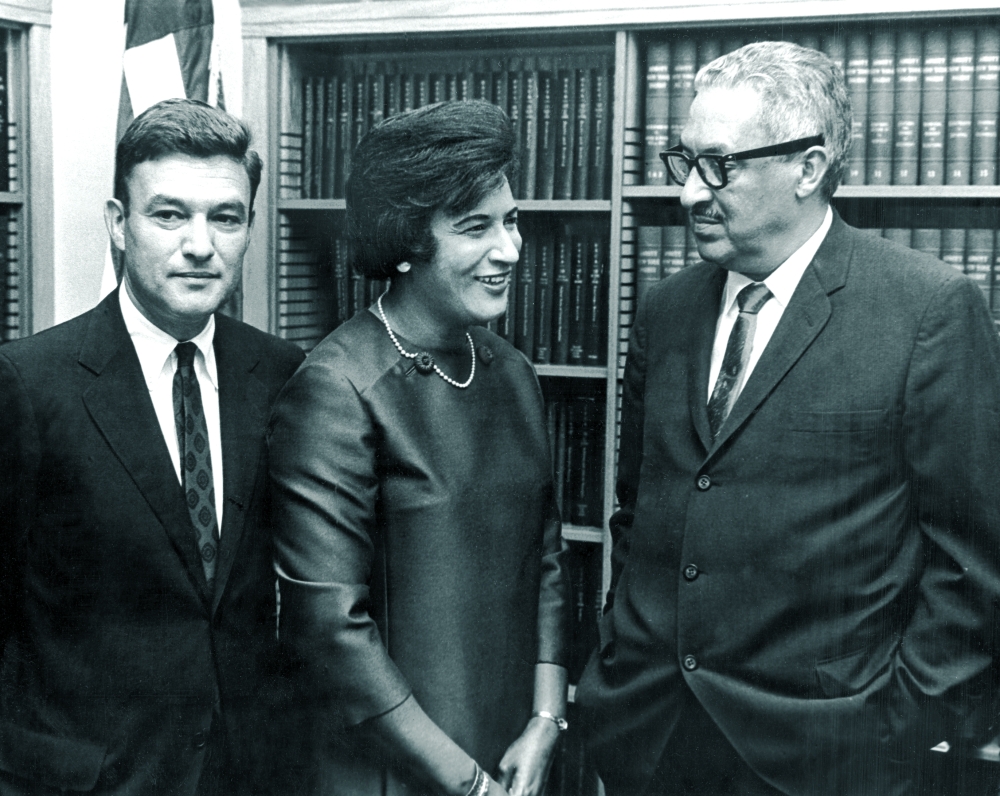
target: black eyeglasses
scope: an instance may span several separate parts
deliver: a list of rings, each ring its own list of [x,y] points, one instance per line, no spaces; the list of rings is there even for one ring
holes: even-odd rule
[[[703,182],[712,189],[722,189],[728,184],[727,163],[795,153],[816,145],[823,146],[825,138],[820,134],[779,144],[744,151],[725,155],[701,154],[692,157],[686,156],[680,144],[660,153],[660,157],[666,166],[668,175],[673,181],[682,186],[686,183],[692,168],[696,168]]]

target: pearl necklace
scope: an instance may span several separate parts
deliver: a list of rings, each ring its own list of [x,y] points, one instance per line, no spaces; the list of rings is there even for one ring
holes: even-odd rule
[[[388,292],[388,287],[378,298],[376,302],[380,317],[397,351],[403,356],[413,360],[417,370],[425,374],[432,370],[445,382],[457,388],[462,389],[468,388],[471,384],[475,375],[476,367],[476,357],[474,344],[470,334],[466,331],[466,337],[469,344],[471,355],[471,371],[469,377],[464,383],[460,383],[446,375],[438,366],[431,355],[425,352],[414,353],[408,352],[401,346],[385,315],[382,305],[382,299]]]

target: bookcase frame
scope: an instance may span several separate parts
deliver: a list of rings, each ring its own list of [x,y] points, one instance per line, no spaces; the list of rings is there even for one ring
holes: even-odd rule
[[[343,199],[279,199],[276,178],[281,111],[274,99],[281,96],[281,53],[286,46],[312,42],[333,46],[356,37],[381,36],[506,35],[515,30],[547,33],[562,41],[570,41],[575,31],[588,36],[602,32],[614,40],[613,106],[610,201],[517,201],[524,212],[608,212],[608,344],[606,368],[536,365],[540,376],[604,380],[605,409],[603,475],[603,522],[601,528],[565,528],[565,538],[603,545],[603,586],[609,584],[611,539],[606,523],[615,506],[614,483],[617,460],[617,404],[622,375],[620,342],[626,339],[632,310],[621,289],[629,268],[635,265],[633,241],[639,218],[677,212],[680,187],[625,184],[626,158],[642,157],[641,93],[644,83],[642,45],[649,37],[676,30],[729,30],[735,28],[816,27],[899,20],[921,25],[937,19],[953,24],[965,18],[994,17],[1000,22],[1000,10],[994,0],[887,0],[874,9],[868,0],[748,0],[739,3],[716,0],[550,0],[542,5],[535,0],[483,0],[474,5],[450,0],[380,0],[376,2],[275,2],[271,0],[243,0],[246,75],[266,75],[267,92],[260,91],[260,81],[247,80],[243,107],[268,153],[268,168],[258,203],[259,224],[267,227],[247,254],[244,318],[264,328],[275,329],[277,279],[272,255],[276,250],[277,220],[281,210],[343,209]],[[906,210],[910,205],[974,204],[992,220],[1000,210],[1000,186],[880,186],[841,186],[834,199],[838,202],[879,202]]]
[[[10,105],[15,111],[9,116],[17,130],[17,183],[11,190],[0,192],[0,210],[13,212],[16,218],[9,231],[4,228],[2,245],[7,245],[8,234],[16,247],[19,269],[18,300],[19,320],[17,336],[27,336],[36,329],[52,324],[54,316],[53,227],[50,209],[53,201],[51,154],[51,127],[49,49],[51,22],[51,0],[0,0],[0,27],[8,32],[8,93]],[[34,212],[36,207],[45,211]]]

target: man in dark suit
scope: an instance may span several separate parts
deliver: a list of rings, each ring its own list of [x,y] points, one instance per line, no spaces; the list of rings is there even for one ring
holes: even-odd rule
[[[276,601],[267,501],[264,431],[272,401],[304,356],[296,347],[215,312],[237,287],[253,219],[253,201],[262,170],[245,125],[224,112],[194,101],[170,100],[152,107],[133,122],[116,152],[115,198],[107,202],[105,215],[112,242],[123,258],[123,285],[92,310],[55,328],[0,348],[0,527],[2,534],[0,613],[0,794],[49,794],[79,791],[106,794],[230,794],[279,792],[269,712],[280,710],[275,628]]]
[[[611,796],[650,794],[795,794],[799,796],[987,792],[967,748],[988,737],[1000,593],[1000,346],[983,298],[973,282],[935,260],[845,225],[829,205],[843,171],[850,140],[850,105],[841,74],[825,55],[790,43],[750,44],[703,67],[680,146],[664,154],[704,260],[651,289],[635,320],[625,372],[611,587],[600,643],[576,691],[598,769]]]

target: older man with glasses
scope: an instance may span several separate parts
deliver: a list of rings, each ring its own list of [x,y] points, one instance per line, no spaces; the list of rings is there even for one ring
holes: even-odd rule
[[[679,144],[661,155],[677,184],[703,262],[651,288],[636,315],[625,372],[611,583],[600,641],[576,692],[590,747],[609,796],[700,794],[831,796],[996,793],[995,769],[971,759],[994,717],[1000,564],[1000,345],[981,292],[971,281],[935,260],[847,226],[829,205],[847,161],[852,113],[841,73],[824,54],[788,43],[751,44],[705,65],[696,78],[697,94]]]

